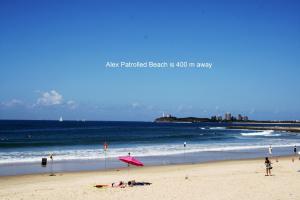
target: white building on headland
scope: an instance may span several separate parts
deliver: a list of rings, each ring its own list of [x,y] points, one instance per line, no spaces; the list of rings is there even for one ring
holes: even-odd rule
[[[165,117],[168,118],[172,116],[169,114],[165,114],[165,113],[164,111],[162,117],[165,118]]]

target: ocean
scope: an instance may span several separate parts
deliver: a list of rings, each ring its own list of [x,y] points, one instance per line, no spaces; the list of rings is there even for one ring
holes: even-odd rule
[[[143,162],[147,165],[157,165],[183,163],[189,163],[231,159],[242,159],[268,156],[267,148],[271,144],[273,148],[274,156],[287,155],[293,154],[293,145],[300,146],[300,134],[267,130],[266,131],[240,130],[235,130],[227,129],[225,127],[235,125],[230,123],[165,123],[143,122],[115,122],[93,121],[42,121],[20,120],[0,120],[0,175],[8,175],[32,173],[43,173],[49,171],[48,167],[44,168],[40,166],[41,159],[45,157],[49,158],[50,153],[54,155],[54,170],[59,171],[94,170],[99,169],[124,167],[128,166],[118,161],[118,157],[126,155],[129,153]],[[108,145],[108,150],[104,151],[104,145],[105,141]],[[280,126],[289,126],[283,124]],[[183,146],[186,141],[186,147]]]

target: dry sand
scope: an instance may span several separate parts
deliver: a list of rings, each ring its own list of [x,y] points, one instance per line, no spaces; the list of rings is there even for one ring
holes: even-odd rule
[[[191,200],[195,199],[208,200],[280,200],[300,200],[300,194],[300,162],[297,158],[293,163],[290,156],[284,158],[280,158],[278,163],[273,160],[273,172],[275,176],[265,177],[264,159],[232,161],[226,161],[200,164],[184,165],[161,166],[125,169],[120,170],[67,173],[61,173],[51,177],[47,174],[27,175],[20,176],[0,177],[0,200],[13,199],[28,199],[32,200],[53,199],[61,200],[68,199],[89,199],[93,200],[100,199],[106,200],[113,199],[128,199],[133,200],[142,199],[149,199],[153,200],[162,199],[179,200],[186,199]],[[109,184],[120,180],[127,181],[131,179],[141,181],[152,182],[151,186],[140,186],[121,188],[107,188],[99,189],[92,186],[98,184]],[[188,179],[184,178],[188,175]]]

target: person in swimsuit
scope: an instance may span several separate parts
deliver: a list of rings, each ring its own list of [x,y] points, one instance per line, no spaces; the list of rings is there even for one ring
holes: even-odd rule
[[[271,176],[271,171],[272,167],[271,164],[272,164],[268,158],[267,156],[265,159],[266,173],[265,177],[266,176]]]
[[[119,182],[112,183],[111,186],[112,187],[116,187],[125,188],[126,186],[126,185],[123,181],[119,181]]]

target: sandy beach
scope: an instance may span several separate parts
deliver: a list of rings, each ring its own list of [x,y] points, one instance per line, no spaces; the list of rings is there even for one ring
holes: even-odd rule
[[[104,171],[98,171],[67,173],[59,173],[54,176],[49,176],[49,174],[43,174],[0,177],[0,199],[4,200],[19,199],[108,199],[184,199],[205,199],[214,200],[251,199],[255,200],[268,199],[296,200],[300,199],[300,162],[297,158],[293,163],[291,157],[279,158],[279,163],[272,159],[273,165],[273,176],[266,177],[265,172],[264,159],[225,161],[197,164],[146,167]],[[149,186],[138,186],[122,188],[95,188],[94,185],[99,184],[111,184],[112,182],[133,180],[153,183]]]

